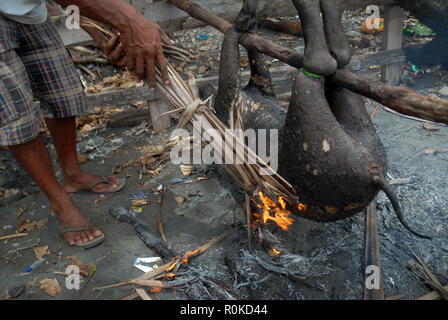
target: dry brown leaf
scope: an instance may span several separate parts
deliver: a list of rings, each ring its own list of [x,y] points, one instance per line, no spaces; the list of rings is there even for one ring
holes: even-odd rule
[[[208,66],[200,66],[198,70],[198,74],[201,74],[206,72],[211,69],[210,68],[209,66]]]
[[[35,226],[39,231],[47,224],[48,220],[48,218],[45,218],[40,220],[36,222],[35,221]]]
[[[165,168],[165,166],[163,166],[158,168],[157,168],[153,170],[147,170],[146,169],[145,174],[151,175],[149,176],[153,177],[157,176],[161,173],[159,172]]]
[[[178,205],[183,204],[185,202],[185,198],[181,196],[177,196],[179,197],[175,197],[175,201],[176,201]]]
[[[151,202],[151,200],[147,199],[136,199],[132,200],[132,206],[139,207],[149,205]]]
[[[25,205],[23,208],[22,206],[19,210],[17,216],[16,214],[16,218],[18,218],[22,215],[23,215],[24,212],[26,212],[27,208]]]
[[[57,295],[61,290],[61,288],[59,284],[57,279],[45,279],[40,281],[40,289],[42,290],[48,295],[52,297],[56,297]]]
[[[85,135],[87,134],[95,128],[93,126],[89,124],[85,124],[81,129],[79,134],[81,135]]]
[[[37,286],[36,285],[36,281],[37,283],[38,279],[39,278],[35,277],[27,283],[27,287]]]
[[[249,59],[241,59],[240,61],[240,65],[242,68],[246,68],[249,64]]]
[[[424,123],[423,125],[424,129],[425,129],[429,131],[437,131],[441,129],[439,127],[429,123]]]
[[[36,259],[40,259],[44,256],[50,254],[49,248],[48,246],[45,246],[41,247],[33,248]]]
[[[79,268],[79,272],[83,275],[87,277],[88,276],[89,276],[87,265],[81,261],[75,256],[68,256],[67,258],[71,260],[71,264],[76,266]]]
[[[296,39],[292,36],[283,35],[278,39],[282,40],[289,41],[293,41]]]
[[[36,222],[32,221],[31,222],[28,218],[24,218],[19,224],[16,229],[16,231],[20,233],[24,231],[29,232],[33,231],[36,226]]]
[[[100,195],[97,199],[94,200],[95,205],[96,204],[104,201],[105,200],[105,196],[104,195]]]
[[[208,51],[214,49],[214,45],[213,44],[210,44],[202,46],[198,49],[201,51]]]

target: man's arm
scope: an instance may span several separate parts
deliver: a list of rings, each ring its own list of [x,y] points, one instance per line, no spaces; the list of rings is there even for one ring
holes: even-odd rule
[[[55,0],[63,6],[74,5],[78,6],[82,15],[92,19],[112,26],[120,32],[119,37],[121,46],[115,50],[115,57],[124,50],[125,54],[125,64],[129,70],[134,71],[140,80],[145,77],[145,68],[150,88],[155,90],[156,82],[156,75],[154,63],[157,64],[162,75],[163,80],[167,83],[168,79],[167,68],[167,61],[163,53],[161,42],[168,44],[174,44],[157,24],[147,19],[131,5],[121,0]],[[107,50],[111,50],[110,43]]]

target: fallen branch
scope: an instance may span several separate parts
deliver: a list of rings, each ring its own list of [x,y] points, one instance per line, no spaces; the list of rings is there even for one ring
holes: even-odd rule
[[[137,288],[136,291],[136,293],[140,296],[142,300],[152,300],[145,290],[140,288]]]
[[[400,113],[436,122],[448,124],[448,100],[435,97],[426,96],[406,88],[393,87],[378,81],[371,81],[346,70],[339,69],[335,74],[327,79],[336,85],[341,86],[362,95],[372,99]],[[303,67],[303,55],[292,49],[283,47],[271,41],[266,40],[255,34],[249,33],[244,33],[241,37],[240,41],[243,46],[251,50],[256,50],[278,59],[297,68]],[[187,0],[169,0],[169,2],[187,13],[191,16],[212,26],[224,33],[231,27],[230,23],[206,11],[199,6]]]
[[[167,285],[161,281],[153,282],[143,282],[157,277],[161,275],[165,272],[172,269],[179,262],[180,258],[174,258],[169,262],[136,278],[131,279],[123,282],[107,286],[101,287],[96,287],[92,290],[101,290],[119,287],[129,285],[135,284],[153,286],[152,284],[158,284],[153,287],[162,287]],[[189,257],[195,257],[205,252],[209,249],[223,240],[241,228],[235,228],[227,231],[220,236],[212,240],[211,241],[195,250],[195,254]]]
[[[444,289],[444,288],[438,280],[433,274],[430,270],[425,264],[422,259],[418,257],[416,253],[412,250],[411,251],[412,254],[422,267],[425,273],[425,275],[421,276],[419,272],[415,272],[416,270],[413,264],[409,263],[409,264],[414,272],[415,273],[419,276],[427,283],[440,293],[441,296],[446,300],[448,300],[448,290]]]
[[[443,299],[443,296],[436,290],[433,291],[423,296],[416,299],[417,300],[438,300]],[[446,290],[448,290],[448,285],[443,287]]]
[[[0,236],[0,241],[8,239],[20,237],[26,236],[29,234],[25,233],[18,233],[20,234],[16,234],[4,236]]]
[[[164,196],[164,189],[162,186],[162,190],[160,192],[160,204],[158,212],[158,228],[162,239],[165,245],[167,245],[166,237],[161,219],[161,214],[163,206]]]

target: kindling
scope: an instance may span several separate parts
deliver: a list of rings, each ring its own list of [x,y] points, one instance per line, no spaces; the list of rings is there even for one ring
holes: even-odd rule
[[[273,129],[269,130],[263,129],[234,130],[226,129],[223,137],[218,130],[203,127],[201,121],[193,121],[193,135],[191,136],[189,131],[182,129],[177,129],[172,132],[171,137],[171,141],[177,142],[171,151],[170,158],[173,163],[178,165],[183,164],[243,164],[245,159],[250,164],[257,164],[256,160],[255,153],[250,154],[246,148],[249,148],[257,154],[273,170],[260,169],[259,175],[271,175],[277,171],[278,167],[278,129]],[[236,143],[238,139],[240,143]]]

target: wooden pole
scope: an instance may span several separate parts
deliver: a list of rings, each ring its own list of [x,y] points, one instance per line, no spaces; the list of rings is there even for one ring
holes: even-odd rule
[[[327,79],[335,84],[372,99],[398,112],[406,115],[413,116],[427,120],[448,124],[448,100],[435,97],[426,96],[406,88],[399,88],[384,84],[381,82],[368,80],[347,70],[339,69],[335,74]],[[303,55],[292,49],[283,47],[271,41],[266,40],[255,34],[250,34],[246,33],[241,36],[240,43],[248,49],[259,51],[297,68],[303,67]],[[224,33],[231,27],[230,23],[204,10],[199,6],[187,0],[167,0],[172,4],[188,13],[192,17],[205,22]]]
[[[371,289],[367,288],[367,279],[365,280],[364,295],[364,300],[384,300],[384,293],[381,287],[381,275],[380,268],[379,249],[378,232],[376,212],[376,198],[371,203],[366,210],[366,233],[365,256],[365,269],[369,266],[375,266],[378,268],[379,276],[379,289]]]
[[[403,28],[403,24],[404,10],[399,6],[395,5],[386,6],[385,21],[385,25],[383,46],[383,50],[389,50],[400,49],[402,48]],[[382,71],[382,80],[386,83],[392,85],[398,85],[400,78],[400,63],[383,66]]]

